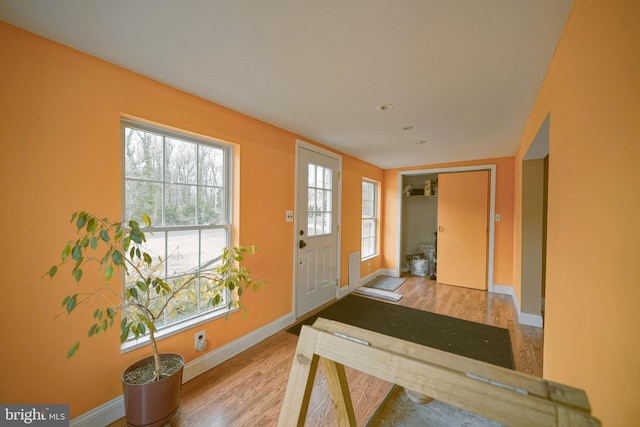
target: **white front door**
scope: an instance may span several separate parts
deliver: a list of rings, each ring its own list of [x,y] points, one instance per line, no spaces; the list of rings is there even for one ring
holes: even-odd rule
[[[298,214],[296,235],[297,239],[296,315],[299,317],[315,309],[337,297],[338,283],[338,184],[340,164],[338,158],[299,147],[298,156],[298,197],[297,208]]]

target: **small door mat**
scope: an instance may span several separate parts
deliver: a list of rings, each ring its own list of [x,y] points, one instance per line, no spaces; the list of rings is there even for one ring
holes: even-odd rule
[[[289,328],[287,332],[298,335],[303,324],[311,325],[319,317],[337,321],[397,338],[442,350],[507,368],[514,369],[514,364],[509,331],[506,329],[437,314],[355,295],[348,295],[315,315]]]
[[[396,302],[402,298],[401,294],[389,291],[371,288],[365,286],[361,286],[353,292],[364,295],[385,300]]]
[[[405,282],[406,279],[387,276],[380,275],[382,276],[378,276],[364,285],[365,286],[371,288],[379,289],[389,291],[393,291],[397,289],[401,285]]]

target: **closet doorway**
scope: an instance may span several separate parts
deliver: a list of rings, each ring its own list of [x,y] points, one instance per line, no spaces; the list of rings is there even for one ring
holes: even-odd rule
[[[406,256],[424,252],[427,257],[430,250],[435,249],[437,262],[436,278],[438,282],[493,291],[494,235],[496,167],[491,165],[400,171],[398,178],[398,217],[400,221],[397,231],[398,254],[397,259],[397,274],[410,271],[411,265]],[[464,186],[463,180],[473,179],[477,184],[472,194],[478,193],[480,202],[484,199],[484,206],[474,208],[481,211],[483,224],[476,228],[476,235],[471,237],[468,230],[459,229],[451,220],[460,221],[469,221],[463,216],[453,220],[453,213],[440,218],[446,210],[439,213],[438,204],[442,189],[439,184],[439,177],[444,174],[453,174],[458,185]],[[461,252],[465,244],[465,236],[469,236],[474,243],[474,248],[468,253]],[[473,258],[473,280],[469,279],[470,253]],[[430,194],[422,193],[426,181],[430,183],[432,190]],[[469,195],[460,194],[460,199],[468,199]],[[444,196],[450,201],[446,203],[451,207],[451,196]],[[453,193],[454,199],[459,191],[455,189]],[[461,231],[456,236],[455,230]],[[469,174],[462,172],[475,172]],[[445,276],[440,276],[441,271]],[[458,275],[463,272],[463,276]]]

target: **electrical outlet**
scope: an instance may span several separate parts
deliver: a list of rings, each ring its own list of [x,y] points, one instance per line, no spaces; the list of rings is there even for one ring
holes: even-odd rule
[[[371,262],[367,263],[367,270],[370,271],[371,269],[371,263],[369,263]]]
[[[206,346],[206,332],[207,331],[204,330],[197,332],[194,335],[194,347],[196,351],[204,351],[204,350]]]
[[[292,210],[288,210],[286,211],[285,220],[287,222],[293,222],[293,212]]]

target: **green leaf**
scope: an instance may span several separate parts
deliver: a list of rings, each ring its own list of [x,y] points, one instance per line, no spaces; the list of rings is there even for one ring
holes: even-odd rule
[[[88,337],[92,337],[95,333],[96,335],[96,330],[98,329],[98,325],[97,324],[93,324],[89,330],[88,333]]]
[[[77,242],[74,246],[72,252],[72,258],[75,260],[82,258],[82,247],[80,244],[80,242]]]
[[[144,223],[147,227],[150,227],[151,225],[151,218],[146,214],[142,214],[142,219]]]
[[[106,309],[107,315],[110,319],[113,319],[115,315],[116,311],[109,307]]]
[[[109,235],[107,231],[103,229],[103,230],[100,231],[100,238],[104,241],[108,243],[110,239],[109,240]]]
[[[77,219],[76,224],[78,231],[82,229],[85,225],[87,221],[87,214],[84,212],[80,212],[78,215]]]
[[[70,295],[67,295],[63,300],[61,305],[64,306],[67,304],[71,297]]]
[[[125,342],[129,336],[131,327],[130,324],[125,324],[127,325],[121,325],[121,331],[120,340],[121,344]]]
[[[86,228],[88,232],[93,232],[97,229],[98,223],[95,217],[91,217],[87,222]]]
[[[145,234],[138,228],[134,229],[132,229],[129,235],[134,242],[138,244],[140,244],[146,241]]]
[[[91,248],[95,250],[97,248],[98,244],[98,238],[94,236],[94,237],[91,238],[90,243]]]
[[[102,322],[102,324],[101,328],[104,333],[107,330],[108,326],[107,318],[106,320],[105,318]]]
[[[148,286],[146,282],[141,280],[139,280],[136,282],[136,286],[142,291],[145,292],[148,290]]]
[[[66,307],[67,313],[69,313],[74,310],[77,306],[77,300],[78,294],[76,294],[72,296],[67,300]]]
[[[63,250],[62,253],[62,259],[63,261],[67,259],[69,256],[71,252],[71,248],[70,244],[67,244]]]
[[[67,355],[67,359],[71,358],[77,351],[79,347],[80,343],[80,341],[78,341],[68,350]]]
[[[57,272],[57,266],[52,266],[48,272],[47,274],[48,274],[50,278],[53,278]]]
[[[129,287],[131,288],[127,288],[125,292],[125,297],[128,299],[132,298],[137,299],[139,298],[138,295],[137,289],[133,287]]]
[[[144,261],[147,265],[151,265],[152,263],[152,257],[147,253],[145,252],[141,255],[143,255],[143,259]]]
[[[105,271],[105,280],[108,281],[112,278],[114,270],[112,264],[108,265]]]
[[[120,251],[114,250],[113,254],[112,255],[112,259],[115,265],[118,266],[122,265],[123,259],[122,253]]]
[[[118,224],[116,232],[114,236],[115,240],[117,240],[121,238],[123,234],[124,231],[120,224]]]
[[[77,269],[74,274],[75,281],[79,283],[83,275],[83,273],[82,269]]]
[[[93,318],[95,319],[99,317],[100,315],[101,317],[101,311],[99,308],[95,310],[93,314]]]
[[[74,212],[71,217],[70,222],[71,223],[73,223],[77,216],[78,216],[78,212]]]

